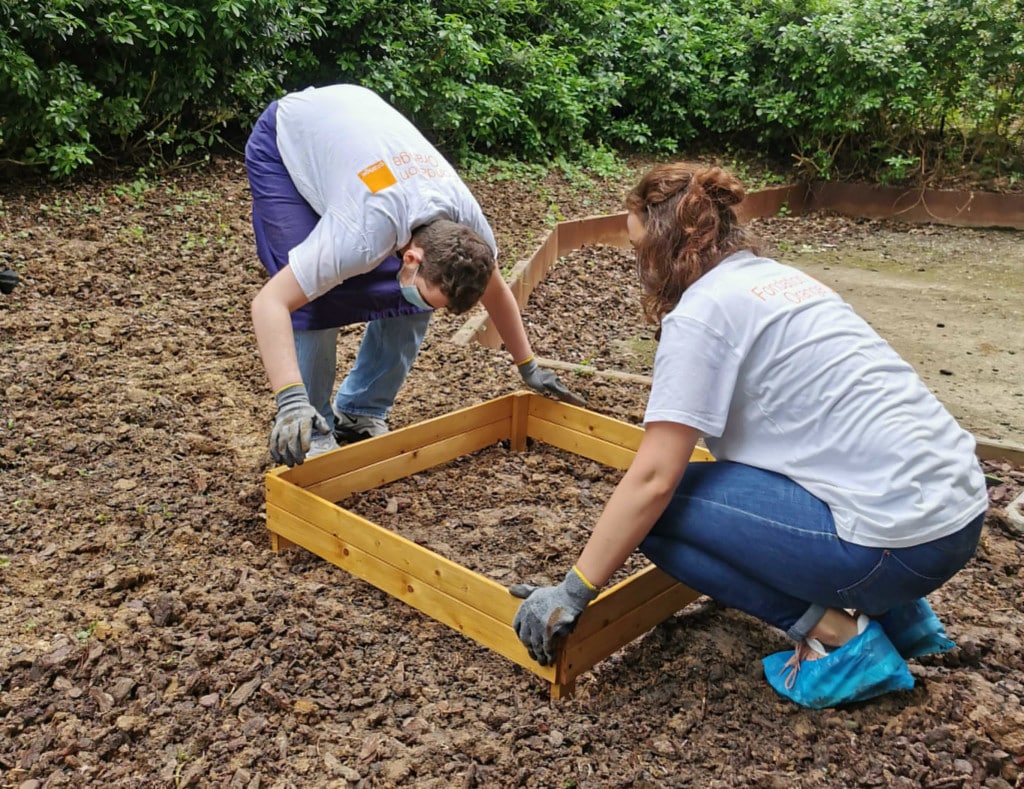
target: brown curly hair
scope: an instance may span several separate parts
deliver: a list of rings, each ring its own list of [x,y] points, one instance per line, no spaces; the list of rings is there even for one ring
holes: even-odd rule
[[[425,280],[440,289],[448,300],[447,310],[454,314],[461,314],[472,308],[480,299],[485,291],[495,266],[495,260],[491,249],[477,233],[468,227],[443,218],[417,228],[412,232],[412,241],[423,250],[423,259],[420,270]]]
[[[654,166],[626,196],[625,207],[640,220],[645,233],[636,248],[637,268],[643,288],[641,303],[645,317],[656,324],[676,306],[684,291],[700,277],[730,255],[744,248],[759,253],[755,239],[740,222],[734,209],[744,198],[745,191],[739,180],[719,167],[706,167],[683,163],[667,163]]]

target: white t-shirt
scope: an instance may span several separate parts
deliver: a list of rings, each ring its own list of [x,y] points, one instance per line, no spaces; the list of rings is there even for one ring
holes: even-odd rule
[[[322,218],[309,236],[289,252],[289,265],[305,295],[311,300],[348,278],[372,270],[388,256],[409,242],[414,227],[442,218],[469,226],[497,253],[494,235],[475,198],[447,161],[410,122],[375,93],[357,85],[335,85],[288,94],[279,100],[276,115],[278,147],[284,164],[299,193]]]
[[[961,428],[905,361],[832,290],[797,269],[742,251],[726,259],[687,289],[675,309],[664,317],[645,423],[664,421],[686,424],[701,431],[715,459],[735,461],[784,474],[830,506],[839,536],[858,545],[901,548],[937,539],[959,530],[987,508],[987,494],[972,435]]]

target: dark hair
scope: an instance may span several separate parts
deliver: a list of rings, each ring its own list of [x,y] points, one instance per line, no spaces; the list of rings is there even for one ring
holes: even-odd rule
[[[423,250],[422,274],[426,281],[439,288],[448,300],[447,310],[457,315],[468,311],[480,300],[491,277],[495,264],[493,252],[486,242],[471,228],[443,218],[419,227],[412,232],[412,241]]]
[[[668,163],[654,166],[628,194],[625,201],[626,209],[640,220],[645,233],[636,248],[638,273],[643,287],[641,302],[645,317],[655,324],[674,308],[685,290],[724,258],[742,249],[758,250],[753,237],[740,222],[734,209],[744,198],[744,188],[737,178],[718,167],[706,167],[683,163]]]

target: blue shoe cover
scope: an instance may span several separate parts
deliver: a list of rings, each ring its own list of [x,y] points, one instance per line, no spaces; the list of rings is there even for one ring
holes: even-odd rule
[[[955,648],[955,642],[949,639],[943,626],[925,599],[920,597],[916,602],[894,608],[877,619],[889,639],[901,655],[906,659],[947,652]]]
[[[762,659],[766,679],[779,694],[803,706],[814,709],[822,709],[865,700],[893,691],[909,689],[914,686],[914,680],[905,662],[887,638],[879,623],[871,620],[863,632],[838,649],[816,660],[804,660],[795,669],[791,664],[794,652],[790,650],[773,654]]]

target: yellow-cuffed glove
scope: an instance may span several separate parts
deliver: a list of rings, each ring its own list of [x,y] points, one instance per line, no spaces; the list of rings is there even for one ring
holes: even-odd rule
[[[548,587],[538,587],[527,584],[515,584],[509,587],[509,592],[514,596],[524,599],[513,620],[513,626],[517,635],[526,648],[531,657],[543,666],[553,665],[559,642],[572,632],[578,619],[588,605],[598,595],[598,590],[586,580],[577,568],[573,567],[567,574],[560,585]]]

